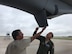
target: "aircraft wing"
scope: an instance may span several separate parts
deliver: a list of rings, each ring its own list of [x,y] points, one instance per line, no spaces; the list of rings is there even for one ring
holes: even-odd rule
[[[34,15],[37,22],[40,27],[48,26],[47,19],[49,19],[59,16],[63,14],[71,14],[72,12],[72,0],[0,0],[0,4],[5,5],[19,9],[25,11]]]
[[[46,8],[45,8],[47,11],[51,13],[51,15],[48,15],[47,19],[50,19],[54,17],[56,17],[64,14],[72,14],[72,0],[49,0],[49,2],[47,4]],[[49,3],[49,2],[51,2]]]
[[[72,6],[72,0],[60,0],[66,3],[71,6]]]
[[[37,6],[35,6],[39,4],[34,4],[35,1],[33,0],[0,0],[0,4],[8,6],[22,10],[34,15],[37,23],[38,23],[39,27],[41,27],[48,26],[48,25],[46,17],[45,11]]]

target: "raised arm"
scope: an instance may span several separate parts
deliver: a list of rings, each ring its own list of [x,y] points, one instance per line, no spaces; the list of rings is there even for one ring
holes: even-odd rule
[[[39,28],[37,27],[34,32],[33,35],[34,36],[37,32]]]
[[[38,37],[39,35],[40,37],[40,34],[44,31],[46,27],[42,27],[44,28],[39,32],[37,34],[33,34],[35,35],[31,37],[31,41],[32,41]]]

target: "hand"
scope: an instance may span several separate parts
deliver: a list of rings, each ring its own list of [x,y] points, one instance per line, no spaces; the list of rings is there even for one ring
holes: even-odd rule
[[[31,41],[32,41],[38,37],[39,35],[40,37],[40,34],[44,31],[46,27],[44,27],[41,31],[35,34],[33,34],[35,35],[31,37]],[[37,27],[35,31],[36,33],[39,28]]]
[[[36,30],[40,29],[38,28],[37,26]]]
[[[47,28],[45,27],[43,27],[42,32]]]
[[[35,31],[39,31],[37,30],[40,28],[36,27]]]
[[[43,28],[40,33],[42,33],[46,28],[47,27],[43,27]]]

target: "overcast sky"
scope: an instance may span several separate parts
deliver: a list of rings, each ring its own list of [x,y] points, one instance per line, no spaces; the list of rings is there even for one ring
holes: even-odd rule
[[[0,5],[0,35],[6,35],[6,33],[10,33],[10,35],[12,31],[16,29],[21,29],[25,36],[31,36],[32,35],[34,30],[35,30],[36,27],[38,27],[38,25],[36,21],[35,20],[34,16],[28,13],[24,12],[23,11],[8,7]],[[72,23],[71,25],[72,21],[72,14],[67,14],[69,15],[64,15],[57,17],[53,18],[55,19],[47,20],[49,25],[46,29],[46,30],[41,34],[45,36],[48,32],[53,32],[54,34],[54,36],[71,36],[72,34]],[[39,32],[41,29],[40,27]]]

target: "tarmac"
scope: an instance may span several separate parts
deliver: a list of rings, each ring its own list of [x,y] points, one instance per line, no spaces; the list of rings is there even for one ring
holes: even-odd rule
[[[72,40],[64,40],[56,39],[52,39],[52,40],[54,43],[55,48],[54,46],[55,49],[55,54],[72,54]],[[14,40],[10,37],[0,37],[0,54],[5,54],[6,49],[8,45],[11,41],[12,41]],[[38,40],[34,40],[30,45],[30,46],[27,47],[27,54],[36,54],[37,50],[39,46],[39,41]]]

